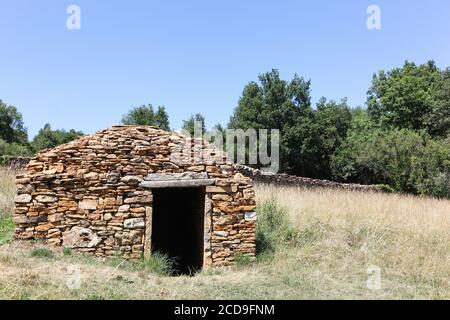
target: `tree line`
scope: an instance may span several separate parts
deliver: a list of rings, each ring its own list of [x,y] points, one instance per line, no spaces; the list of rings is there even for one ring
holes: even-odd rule
[[[244,88],[241,96],[226,127],[234,129],[279,129],[281,134],[280,149],[280,167],[282,172],[308,177],[366,184],[381,184],[390,190],[450,198],[450,68],[439,69],[433,61],[420,65],[406,61],[403,66],[374,74],[371,85],[367,92],[366,107],[351,108],[347,100],[335,101],[322,97],[314,107],[311,101],[311,81],[295,75],[291,80],[281,79],[279,72],[275,69],[259,75],[257,81],[251,81]],[[70,141],[83,134],[79,131],[53,130],[47,123],[32,140],[28,141],[27,132],[20,114],[15,107],[0,102],[0,155],[26,155]],[[159,106],[155,109],[149,104],[133,108],[121,118],[123,124],[157,126],[165,130],[170,130],[169,117],[164,106]],[[192,134],[195,121],[202,123],[202,132],[206,131],[204,115],[198,113],[183,121],[183,129]],[[223,125],[218,124],[213,128],[224,131]]]

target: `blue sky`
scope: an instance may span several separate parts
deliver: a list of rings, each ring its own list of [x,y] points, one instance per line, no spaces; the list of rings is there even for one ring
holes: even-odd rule
[[[133,106],[149,103],[165,105],[169,113],[172,128],[178,128],[191,113],[200,112],[206,116],[208,127],[218,123],[226,124],[246,83],[256,79],[259,73],[278,68],[284,79],[291,79],[295,73],[312,80],[312,94],[314,103],[323,95],[332,100],[347,97],[352,106],[363,105],[373,72],[400,66],[406,59],[419,63],[432,59],[441,67],[450,66],[450,0],[413,1],[409,0],[297,1],[232,0],[220,1],[184,1],[40,0],[0,0],[0,38],[2,45],[0,56],[0,99],[17,107],[22,113],[31,137],[48,121],[54,128],[73,128],[91,133],[119,122],[123,114]],[[373,3],[381,8],[382,30],[367,30],[367,7]],[[67,6],[77,4],[81,10],[81,30],[66,29]]]

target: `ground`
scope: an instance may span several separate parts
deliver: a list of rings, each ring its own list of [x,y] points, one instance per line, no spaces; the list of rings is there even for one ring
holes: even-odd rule
[[[11,240],[12,225],[10,217],[14,198],[14,173],[3,169],[0,173],[0,299],[450,299],[450,201],[404,195],[330,190],[309,190],[293,187],[286,188],[261,185],[256,185],[259,219],[259,255],[255,263],[240,258],[237,268],[205,270],[194,276],[166,277],[165,262],[155,259],[151,261],[128,262],[116,257],[102,260],[60,249],[49,251],[40,242],[20,242]],[[81,277],[79,284],[73,279],[79,267]],[[371,281],[377,278],[371,270],[379,270],[379,281]]]

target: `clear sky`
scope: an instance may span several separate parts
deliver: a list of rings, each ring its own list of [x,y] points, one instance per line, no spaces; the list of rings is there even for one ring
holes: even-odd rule
[[[17,107],[22,113],[31,137],[48,121],[54,128],[74,128],[90,134],[119,122],[122,116],[130,107],[148,103],[165,105],[169,113],[172,128],[179,128],[183,119],[196,112],[202,112],[206,117],[208,127],[218,123],[226,124],[246,83],[257,79],[258,74],[274,68],[279,69],[283,78],[290,80],[295,73],[312,80],[312,94],[314,103],[322,96],[332,99],[348,98],[351,106],[363,105],[373,72],[400,66],[406,59],[419,63],[432,59],[442,68],[450,65],[450,0],[413,1],[409,0],[341,0],[281,1],[249,0],[161,1],[65,0],[0,0],[0,99]],[[370,30],[366,27],[367,7],[373,3],[381,8],[381,30]],[[72,3],[81,8],[81,30],[70,30],[66,28],[67,8]]]

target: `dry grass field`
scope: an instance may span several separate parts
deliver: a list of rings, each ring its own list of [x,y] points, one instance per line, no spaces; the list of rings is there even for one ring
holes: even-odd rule
[[[11,213],[14,195],[14,172],[2,169],[0,173],[0,299],[450,299],[450,201],[391,194],[354,192],[333,190],[309,190],[293,187],[285,188],[261,185],[256,186],[259,218],[259,238],[263,246],[256,262],[252,263],[243,259],[235,269],[205,270],[195,276],[172,277],[164,276],[160,268],[161,261],[127,262],[119,258],[101,260],[76,254],[66,250],[47,250],[38,242],[29,243],[11,241]],[[381,288],[377,290],[367,288],[369,266],[380,267]],[[69,289],[73,267],[79,267],[81,276],[80,289]]]

